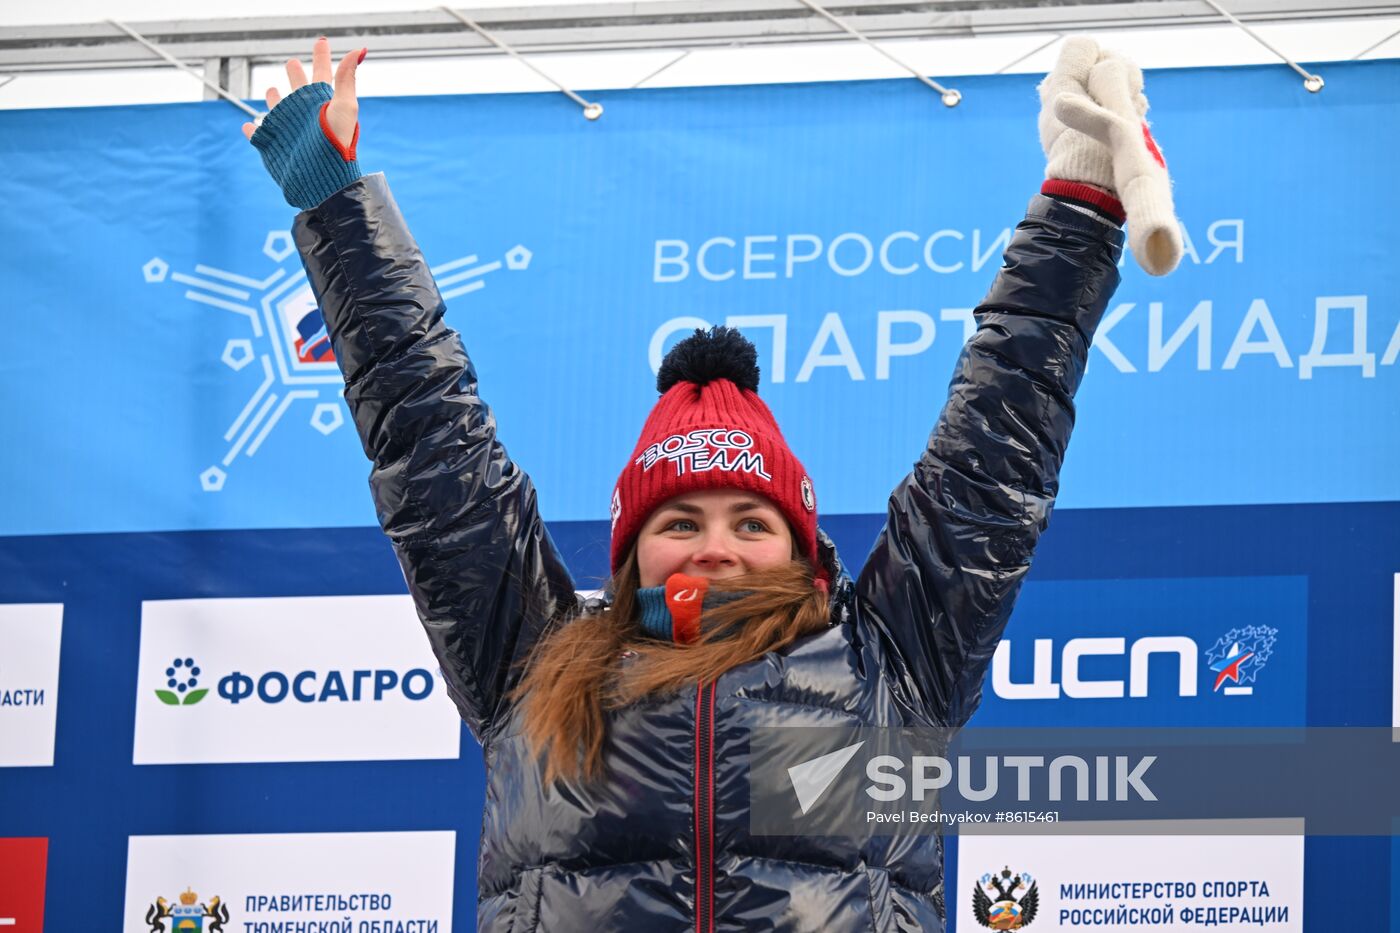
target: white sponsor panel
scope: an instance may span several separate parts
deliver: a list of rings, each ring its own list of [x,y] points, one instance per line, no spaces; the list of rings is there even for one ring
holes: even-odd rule
[[[1395,573],[1393,582],[1394,590],[1393,608],[1394,624],[1392,675],[1393,687],[1393,729],[1400,730],[1400,573]],[[1400,741],[1400,731],[1392,734],[1396,741]]]
[[[456,833],[449,831],[419,832],[134,836],[128,842],[126,889],[122,928],[125,933],[149,933],[156,921],[169,930],[180,930],[179,920],[189,918],[191,929],[207,929],[217,921],[230,931],[303,928],[301,924],[345,924],[352,930],[404,930],[451,933]]]
[[[143,601],[133,756],[134,764],[323,761],[458,758],[460,751],[461,725],[408,595]]]
[[[988,929],[1017,929],[1011,924],[1033,910],[1029,929],[1091,929],[1108,933],[1142,930],[1266,929],[1280,933],[1302,933],[1304,843],[1301,821],[1291,821],[1298,835],[1204,835],[1205,826],[1195,822],[1181,835],[997,835],[959,834],[957,879],[958,933],[979,933]],[[1239,832],[1240,823],[1222,823],[1222,832]],[[978,918],[979,904],[990,922]]]
[[[0,766],[53,766],[54,755],[63,608],[62,604],[0,604]]]

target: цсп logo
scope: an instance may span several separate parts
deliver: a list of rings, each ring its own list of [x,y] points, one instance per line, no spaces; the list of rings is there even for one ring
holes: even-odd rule
[[[1013,638],[1002,639],[993,656],[991,681],[994,693],[1004,700],[1035,700],[1067,698],[1090,699],[1146,698],[1152,690],[1149,681],[1152,655],[1176,657],[1176,676],[1168,680],[1165,668],[1156,676],[1167,692],[1174,690],[1180,696],[1197,696],[1198,647],[1194,640],[1184,635],[1139,637],[1130,643],[1123,637],[1086,637],[1072,638],[1059,645],[1051,638],[1034,638],[1031,681],[1013,681],[1012,672]],[[1087,659],[1117,657],[1115,677],[1089,676]],[[1024,651],[1024,641],[1018,639],[1014,642]],[[1059,679],[1054,678],[1058,666]]]
[[[229,339],[220,356],[222,362],[237,373],[256,360],[263,374],[244,406],[222,434],[225,450],[219,461],[198,474],[204,492],[221,492],[227,479],[227,470],[239,454],[252,458],[294,401],[305,400],[315,403],[308,423],[323,435],[329,435],[343,424],[342,381],[319,308],[288,231],[269,231],[261,252],[279,266],[260,279],[197,263],[192,274],[173,270],[158,256],[141,267],[146,283],[172,282],[185,286],[184,298],[202,305],[245,317],[251,336]],[[527,269],[533,253],[521,244],[507,250],[503,259],[479,264],[476,255],[457,258],[430,269],[445,301],[484,288],[484,275],[503,268],[515,271]]]
[[[1253,693],[1253,682],[1272,654],[1279,630],[1263,625],[1233,628],[1205,652],[1210,669],[1218,674],[1214,679],[1213,692],[1220,691],[1226,681],[1234,681],[1236,685],[1224,687],[1224,695],[1249,695]]]
[[[994,653],[990,680],[994,694],[1006,700],[1103,699],[1141,698],[1162,694],[1193,697],[1199,694],[1200,647],[1189,635],[1139,637],[1131,641],[1123,637],[1076,637],[1059,644],[1051,638],[1034,638],[1031,680],[1013,680],[1012,672],[1013,639],[1003,639]],[[1252,695],[1252,683],[1271,655],[1279,630],[1265,625],[1247,625],[1232,629],[1203,654],[1214,681],[1210,693]],[[1116,658],[1116,669],[1109,668],[1115,676],[1088,676],[1086,659]],[[1176,671],[1164,666],[1150,681],[1152,656],[1175,657]],[[1235,686],[1222,687],[1226,681],[1235,681]]]

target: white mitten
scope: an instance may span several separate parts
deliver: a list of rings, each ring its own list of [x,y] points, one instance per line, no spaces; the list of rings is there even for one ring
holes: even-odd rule
[[[1105,52],[1091,70],[1088,79],[1088,96],[1071,92],[1062,93],[1054,99],[1054,115],[1070,129],[1079,131],[1107,146],[1112,160],[1112,187],[1123,204],[1127,216],[1130,248],[1141,267],[1151,275],[1166,275],[1179,264],[1184,246],[1174,211],[1171,183],[1164,159],[1144,119],[1149,105],[1143,93],[1142,70],[1123,56]]]
[[[1087,98],[1089,75],[1101,57],[1100,48],[1093,39],[1083,36],[1073,36],[1063,43],[1056,66],[1038,86],[1042,106],[1039,116],[1039,134],[1047,162],[1045,177],[1050,180],[1077,182],[1111,190],[1114,186],[1112,154],[1104,144],[1076,129],[1069,129],[1055,114],[1055,101],[1060,95],[1065,94]]]

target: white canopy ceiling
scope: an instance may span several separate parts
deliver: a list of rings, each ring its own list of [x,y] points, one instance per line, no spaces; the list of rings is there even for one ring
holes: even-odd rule
[[[586,89],[873,79],[905,76],[908,72],[856,40],[727,45],[666,43],[660,47],[599,51],[530,53],[530,60],[568,87]],[[193,5],[185,0],[50,0],[43,4],[0,3],[0,42],[21,40],[35,25],[100,23],[116,19],[134,26],[143,22],[239,18],[334,17],[356,14],[434,10],[426,0],[212,0]],[[196,101],[207,95],[200,81],[167,65],[0,74],[0,109]],[[1400,57],[1400,5],[1319,0],[1304,19],[1282,22],[1250,22],[1250,27],[1286,56],[1302,63]],[[362,96],[553,91],[552,85],[509,56],[475,54],[376,58],[372,37],[369,58],[360,72],[359,89]],[[1044,29],[932,38],[881,38],[881,45],[923,73],[936,78],[1003,72],[1043,72],[1053,63],[1062,32]],[[1094,30],[1099,41],[1127,52],[1148,68],[1284,63],[1248,33],[1220,18],[1219,25],[1206,25],[1213,11],[1201,0],[1198,13],[1189,24]],[[596,6],[599,0],[471,0],[469,9]],[[251,84],[257,91],[286,81],[278,64],[253,64]],[[636,12],[676,6],[675,0],[640,0],[627,5]],[[307,31],[307,54],[316,29]]]

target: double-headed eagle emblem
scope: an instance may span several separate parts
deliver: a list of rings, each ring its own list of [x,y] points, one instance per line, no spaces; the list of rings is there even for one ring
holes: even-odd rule
[[[999,874],[992,873],[984,874],[974,887],[972,907],[974,916],[981,925],[990,929],[1002,931],[1019,930],[1029,925],[1035,918],[1038,908],[1038,884],[1029,873],[1015,874],[1006,866]]]

